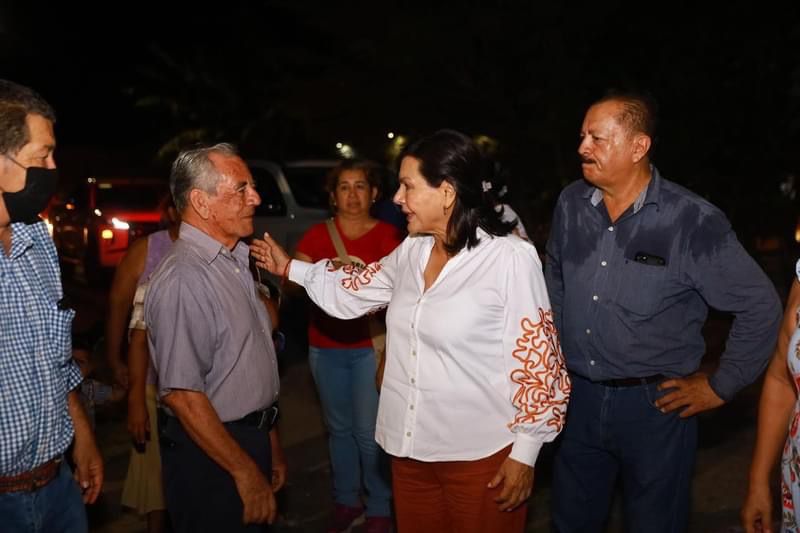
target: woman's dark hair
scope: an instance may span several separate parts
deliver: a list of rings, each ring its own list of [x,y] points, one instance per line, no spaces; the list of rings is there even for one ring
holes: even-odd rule
[[[496,212],[487,193],[492,189],[493,169],[484,158],[476,144],[462,133],[452,130],[443,129],[415,141],[404,150],[401,157],[413,157],[420,162],[420,172],[430,186],[439,187],[443,181],[447,181],[455,190],[456,198],[447,229],[446,251],[454,255],[466,246],[469,250],[479,243],[477,228],[479,227],[491,235],[504,236],[512,231],[514,224],[503,222],[500,213]]]
[[[357,170],[363,173],[371,189],[381,191],[382,171],[380,166],[376,163],[372,161],[363,159],[345,159],[338,163],[327,175],[325,187],[329,194],[330,208],[332,212],[336,213],[336,207],[333,203],[332,195],[334,195],[340,177],[343,172],[349,170]]]

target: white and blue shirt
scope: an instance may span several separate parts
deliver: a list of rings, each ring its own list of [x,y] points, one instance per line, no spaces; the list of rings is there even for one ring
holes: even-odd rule
[[[82,377],[71,355],[71,326],[74,310],[60,309],[58,305],[63,296],[56,250],[44,222],[30,225],[16,223],[11,225],[12,241],[9,255],[0,250],[0,477],[26,472],[63,453],[72,441],[74,430],[68,411],[67,394],[81,383]]]

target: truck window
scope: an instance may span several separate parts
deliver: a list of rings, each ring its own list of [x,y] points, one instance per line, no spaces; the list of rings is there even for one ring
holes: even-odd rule
[[[257,167],[251,167],[250,169],[256,184],[256,188],[261,198],[261,204],[256,207],[255,216],[285,216],[287,212],[287,208],[282,194],[276,182],[275,178],[268,170]]]
[[[329,195],[325,188],[326,178],[332,167],[298,167],[284,167],[284,173],[290,188],[297,204],[303,207],[312,208],[329,209]]]

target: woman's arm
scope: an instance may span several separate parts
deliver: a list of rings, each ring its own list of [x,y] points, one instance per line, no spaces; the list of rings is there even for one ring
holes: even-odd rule
[[[346,265],[338,269],[329,261],[325,260],[312,264],[297,260],[291,260],[284,250],[266,234],[264,240],[254,239],[251,245],[251,253],[255,258],[257,266],[303,286],[313,302],[330,315],[342,319],[355,318],[388,305],[391,296],[399,249],[380,261],[368,265],[362,269],[351,265]]]
[[[129,381],[130,385],[128,399],[128,430],[137,446],[141,448],[146,446],[147,441],[151,439],[149,417],[146,406],[146,383],[149,361],[146,330],[142,329],[133,329],[130,336],[128,357],[129,361]]]
[[[109,303],[108,318],[106,324],[106,356],[113,373],[114,381],[127,389],[128,385],[128,369],[122,357],[122,343],[126,330],[128,314],[131,308],[138,281],[144,269],[147,252],[147,238],[142,238],[133,243],[116,269],[109,293]]]
[[[515,415],[509,426],[516,438],[510,457],[533,466],[542,444],[553,440],[563,427],[571,387],[553,318],[540,264],[534,247],[522,243],[506,266],[506,310],[503,339],[503,352],[511,395],[509,399],[515,409]]]
[[[787,436],[788,428],[797,396],[794,384],[788,369],[787,360],[790,339],[797,326],[797,310],[800,305],[800,283],[796,278],[793,283],[785,311],[776,349],[766,372],[759,407],[757,437],[749,475],[749,486],[742,512],[742,522],[747,531],[756,531],[755,527],[759,522],[766,531],[771,525],[771,495],[769,485],[770,474],[778,458]]]
[[[534,465],[542,445],[554,439],[561,430],[565,420],[570,384],[554,324],[540,263],[534,247],[524,243],[510,252],[511,256],[504,265],[505,281],[506,309],[503,339],[504,370],[509,381],[510,401],[515,409],[514,417],[507,425],[515,436],[511,452],[490,484],[490,489],[502,484],[501,494],[495,499],[501,510],[510,510],[527,500],[532,490]]]

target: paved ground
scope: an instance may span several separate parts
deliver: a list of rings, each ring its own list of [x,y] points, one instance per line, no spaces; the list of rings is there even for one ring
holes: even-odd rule
[[[325,435],[318,402],[305,357],[297,347],[289,349],[282,359],[282,391],[281,404],[283,411],[280,429],[290,468],[289,482],[279,497],[280,519],[275,530],[280,533],[322,531],[332,507],[330,495],[330,474]],[[693,509],[689,531],[695,533],[738,532],[738,513],[746,485],[747,470],[755,432],[756,412],[760,383],[756,383],[738,395],[734,402],[701,418],[699,450],[693,488]],[[120,508],[119,500],[128,460],[129,448],[122,404],[98,411],[98,437],[107,465],[107,479],[101,499],[89,512],[93,532],[145,532],[145,524],[142,519]],[[550,448],[545,448],[538,464],[535,492],[531,499],[528,532],[549,532],[549,513],[551,465]],[[103,315],[103,295],[75,287],[72,292],[85,310],[78,315],[78,327],[87,327]],[[718,316],[709,321],[706,331],[710,356],[704,364],[710,371],[715,365],[715,355],[721,352],[729,324],[728,318]],[[614,532],[621,531],[618,506],[615,504],[608,530]]]

